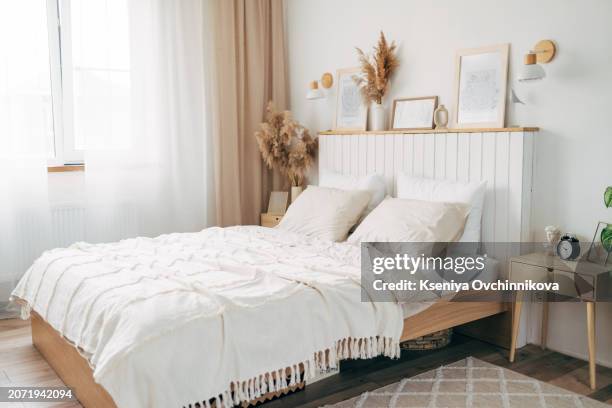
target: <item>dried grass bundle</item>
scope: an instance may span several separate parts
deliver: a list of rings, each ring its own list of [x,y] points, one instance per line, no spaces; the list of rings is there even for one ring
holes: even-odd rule
[[[318,145],[318,140],[312,137],[307,129],[294,120],[289,111],[276,112],[271,100],[266,107],[266,122],[260,124],[260,130],[254,133],[264,161],[268,168],[278,170],[284,175],[288,176],[292,186],[298,186],[302,184],[306,171],[313,165]]]
[[[399,61],[395,53],[397,48],[394,41],[389,45],[382,31],[381,30],[378,43],[374,48],[373,58],[371,58],[359,48],[356,48],[359,56],[360,67],[362,72],[362,76],[356,77],[355,81],[361,88],[361,92],[365,103],[369,104],[373,102],[380,104],[388,88],[390,79],[399,66]]]

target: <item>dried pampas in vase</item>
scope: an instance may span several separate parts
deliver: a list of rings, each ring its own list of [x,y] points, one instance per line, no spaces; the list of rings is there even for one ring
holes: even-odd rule
[[[301,187],[307,171],[314,163],[319,140],[312,137],[306,128],[293,119],[289,111],[277,112],[271,100],[266,107],[266,122],[260,124],[260,130],[254,133],[265,164],[269,169],[277,169],[282,174],[288,177],[292,187],[292,202],[294,198],[294,187]]]
[[[358,48],[357,49],[360,65],[362,75],[355,78],[355,80],[360,87],[363,99],[366,104],[371,106],[371,119],[370,124],[371,130],[385,130],[385,124],[384,109],[382,103],[389,86],[390,79],[399,66],[399,61],[395,53],[397,48],[395,42],[389,44],[386,39],[383,32],[381,30],[378,42],[371,57]]]

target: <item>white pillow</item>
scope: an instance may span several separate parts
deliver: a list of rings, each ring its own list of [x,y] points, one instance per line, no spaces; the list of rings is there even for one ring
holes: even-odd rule
[[[451,202],[464,203],[470,205],[470,213],[466,222],[463,234],[458,242],[480,242],[481,232],[481,224],[486,186],[486,181],[466,183],[419,178],[418,179],[400,171],[397,176],[397,197],[400,198],[420,200],[440,202]]]
[[[424,201],[393,198],[388,197],[365,218],[348,239],[348,243],[373,242],[454,242],[461,236],[469,210],[467,205],[459,203],[430,202]]]
[[[370,200],[371,194],[367,191],[357,190],[351,191],[309,185],[289,207],[289,208],[276,228],[333,241],[344,241],[349,231],[359,219]]]
[[[371,198],[366,211],[368,213],[374,209],[385,198],[386,192],[386,185],[383,177],[377,174],[372,174],[360,177],[342,174],[332,171],[323,169],[319,175],[319,186],[334,188],[345,190],[365,190],[371,192]]]

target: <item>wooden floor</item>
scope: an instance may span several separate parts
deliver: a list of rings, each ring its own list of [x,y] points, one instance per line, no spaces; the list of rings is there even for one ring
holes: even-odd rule
[[[52,369],[33,346],[31,340],[30,323],[19,320],[11,319],[9,320],[0,320],[0,387],[15,386],[27,387],[25,386],[55,387],[64,385]],[[57,408],[80,407],[79,402],[49,403],[0,403],[0,407],[30,408],[37,407],[50,407]]]
[[[529,345],[518,351],[516,362],[510,365],[507,360],[507,352],[489,344],[462,336],[454,336],[453,341],[450,345],[440,350],[427,352],[403,351],[400,361],[383,358],[361,361],[346,361],[341,364],[341,373],[308,386],[304,390],[264,404],[261,408],[298,407],[317,407],[338,402],[397,381],[405,377],[409,377],[442,365],[472,356],[584,395],[588,395],[594,399],[612,404],[612,369],[598,367],[598,389],[592,393],[588,386],[588,366],[587,362]],[[34,348],[31,343],[29,323],[18,320],[0,320],[0,386],[61,386],[62,382]],[[35,407],[79,407],[79,403],[11,404],[1,406],[26,408]]]

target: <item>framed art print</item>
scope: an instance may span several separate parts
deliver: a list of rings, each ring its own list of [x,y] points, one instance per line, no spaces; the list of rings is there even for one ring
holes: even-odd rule
[[[590,245],[590,247],[587,253],[587,259],[588,261],[602,265],[609,265],[612,261],[610,255],[612,251],[612,225],[605,222],[598,222],[594,237]]]
[[[288,206],[289,194],[287,191],[271,191],[270,196],[269,203],[267,213],[274,215],[284,215]]]
[[[428,97],[406,98],[397,99],[393,101],[392,122],[392,130],[424,130],[433,129],[434,111],[436,110],[438,98],[437,96],[426,96]]]
[[[359,68],[339,69],[337,75],[337,99],[335,119],[335,130],[362,131],[366,131],[367,115],[367,108],[363,101],[359,87],[353,78],[361,73]]]
[[[456,62],[455,109],[454,119],[457,128],[504,128],[508,69],[509,44],[492,46],[462,50],[457,53]]]

